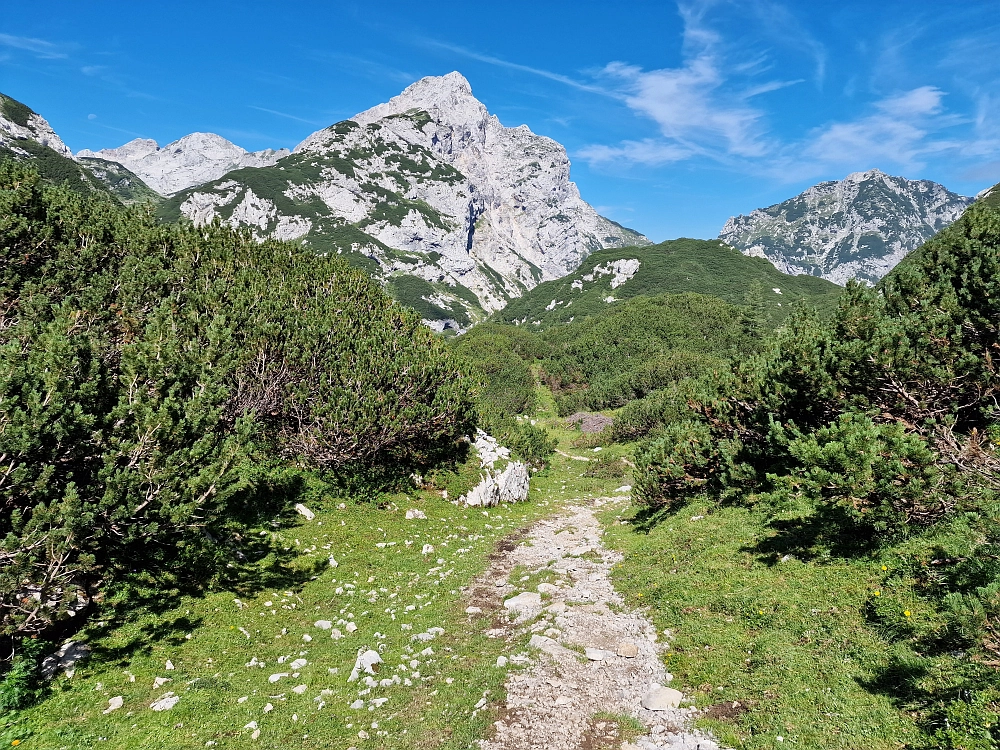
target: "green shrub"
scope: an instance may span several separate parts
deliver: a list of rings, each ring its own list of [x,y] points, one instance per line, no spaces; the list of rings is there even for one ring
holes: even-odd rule
[[[601,314],[591,316],[582,321],[549,329],[544,335],[553,352],[541,362],[545,380],[553,388],[559,414],[565,416],[580,410],[597,410],[617,408],[683,379],[726,368],[726,360],[735,353],[742,334],[738,309],[718,299],[692,294],[640,297],[616,304]]]
[[[345,482],[371,486],[460,457],[459,437],[471,433],[476,420],[467,378],[458,371],[444,344],[366,276],[335,257],[319,257],[295,245],[255,240],[217,225],[203,228],[158,226],[147,214],[43,185],[36,174],[20,166],[0,165],[0,456],[6,456],[0,486],[6,512],[0,515],[0,637],[42,633],[121,569],[168,571],[201,583],[227,561],[230,524],[254,499],[257,467],[283,461],[335,475]]]
[[[600,455],[591,459],[588,463],[583,476],[594,478],[619,478],[627,476],[631,470],[629,466],[622,458],[616,458],[606,455]]]
[[[707,484],[717,452],[711,432],[706,425],[696,421],[688,420],[667,426],[656,439],[643,446],[636,454],[636,480],[633,486],[633,496],[640,502],[648,505],[670,507],[681,504],[702,491]]]
[[[0,678],[0,715],[13,711],[22,710],[30,706],[44,695],[46,687],[41,674],[41,661],[47,645],[44,641],[24,639],[12,659],[8,670]]]
[[[476,327],[454,340],[453,349],[456,355],[476,378],[480,385],[478,397],[481,411],[488,414],[505,415],[516,415],[533,412],[536,406],[535,380],[528,363],[516,350],[509,336],[495,330],[497,326],[484,326]]]
[[[558,443],[557,439],[550,437],[545,429],[525,421],[507,421],[496,433],[501,443],[510,449],[512,459],[523,461],[533,468],[540,469],[547,467]]]
[[[919,622],[906,607],[881,599],[868,610],[886,640],[907,639],[921,655],[920,670],[886,671],[901,702],[927,728],[927,747],[994,749],[1000,736],[1000,694],[996,689],[1000,655],[1000,567],[996,556],[1000,462],[997,447],[1000,386],[1000,212],[978,202],[958,221],[909,256],[876,290],[850,283],[831,321],[799,309],[776,335],[738,364],[730,378],[719,378],[719,386],[691,399],[687,419],[653,431],[637,452],[634,496],[654,508],[673,508],[698,493],[719,502],[745,504],[806,554],[877,555],[913,563],[907,574],[924,610]],[[631,417],[642,428],[651,421],[652,401]]]
[[[664,388],[652,392],[643,398],[631,401],[618,411],[610,429],[612,439],[617,442],[631,442],[645,437],[664,426],[691,418],[690,403],[709,401],[721,386],[728,366],[719,372],[707,377],[685,378],[667,384]]]
[[[956,489],[947,482],[947,469],[938,465],[936,454],[920,435],[908,434],[901,424],[875,424],[867,416],[846,412],[830,425],[791,440],[787,450],[796,463],[790,484],[796,493],[810,495],[823,502],[838,505],[857,526],[867,528],[883,537],[893,537],[904,533],[909,526],[941,517],[955,505],[953,494]]]

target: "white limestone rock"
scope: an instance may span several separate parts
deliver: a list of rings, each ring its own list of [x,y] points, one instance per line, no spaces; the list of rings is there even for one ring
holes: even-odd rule
[[[677,708],[683,696],[681,692],[675,689],[661,686],[657,684],[653,684],[650,689],[643,697],[641,701],[642,708],[652,711],[662,711]]]
[[[521,462],[510,462],[503,471],[496,472],[486,471],[479,484],[459,499],[459,502],[471,507],[489,507],[523,501],[527,499],[530,487],[530,479],[527,466]]]
[[[506,610],[513,612],[519,615],[528,615],[542,610],[542,603],[540,594],[533,592],[524,592],[504,601],[503,605]]]
[[[357,681],[361,674],[375,675],[378,669],[378,665],[383,661],[380,655],[375,650],[365,650],[358,653],[355,664],[349,677],[347,682],[352,682]]]
[[[172,709],[180,700],[180,696],[175,695],[173,692],[168,692],[153,701],[150,705],[151,710],[159,712]]]
[[[70,678],[74,677],[76,664],[90,657],[91,647],[87,644],[71,640],[66,642],[53,654],[44,658],[41,665],[42,676],[46,679],[51,679],[61,672]]]
[[[137,138],[120,147],[95,151],[86,149],[77,153],[78,158],[99,158],[121,164],[137,175],[150,187],[162,195],[167,196],[188,188],[220,178],[228,172],[244,167],[259,167],[270,166],[289,153],[288,149],[266,150],[251,153],[216,134],[195,132],[161,148],[154,140]]]
[[[378,264],[376,275],[387,282],[397,275],[417,276],[434,289],[420,297],[442,312],[426,321],[435,329],[462,328],[461,318],[480,319],[543,281],[558,278],[575,269],[590,252],[600,248],[647,244],[649,240],[604,218],[583,200],[569,178],[570,164],[563,146],[524,127],[506,128],[473,95],[468,81],[458,73],[421,79],[392,100],[308,136],[288,157],[270,165],[267,184],[280,185],[280,193],[262,195],[227,175],[180,194],[180,213],[200,225],[218,216],[230,224],[251,227],[257,238],[286,237],[329,248],[329,232],[353,223],[354,242],[335,251],[365,254]],[[137,152],[132,161],[153,158],[139,153],[141,144],[129,145]]]
[[[62,156],[73,159],[73,154],[42,116],[25,108],[27,116],[23,122],[17,122],[3,112],[6,107],[0,110],[0,145],[25,155],[24,150],[18,147],[17,141],[26,139],[50,148]],[[12,102],[16,101],[0,94],[0,103]]]

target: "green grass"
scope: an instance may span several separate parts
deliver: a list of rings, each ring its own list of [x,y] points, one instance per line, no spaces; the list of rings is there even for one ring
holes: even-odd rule
[[[21,127],[25,127],[28,125],[31,115],[35,114],[31,109],[22,103],[6,95],[0,94],[0,114]]]
[[[693,696],[700,708],[735,701],[750,710],[735,717],[700,720],[725,745],[742,748],[774,748],[780,735],[786,746],[829,749],[898,748],[922,737],[912,716],[906,713],[907,671],[919,672],[921,660],[913,649],[913,628],[931,615],[923,609],[909,579],[894,572],[895,563],[877,556],[843,557],[819,546],[806,556],[789,543],[789,529],[799,528],[795,520],[769,525],[752,509],[692,504],[653,523],[630,510],[619,524],[620,514],[608,513],[606,543],[623,551],[626,559],[612,572],[615,585],[633,606],[645,606],[657,629],[673,633],[665,665],[675,677],[674,686]],[[785,556],[793,548],[798,556]]]
[[[492,713],[473,709],[487,689],[493,706],[501,698],[506,671],[495,666],[496,657],[518,647],[483,635],[490,613],[472,618],[464,613],[463,587],[484,570],[495,543],[550,510],[548,503],[534,502],[490,510],[460,509],[430,493],[394,497],[388,509],[369,504],[314,503],[314,521],[295,520],[259,530],[273,543],[276,552],[260,564],[272,579],[257,593],[229,590],[192,598],[164,591],[143,609],[115,613],[113,601],[81,635],[94,647],[94,655],[72,679],[58,678],[48,699],[0,731],[3,745],[21,739],[20,748],[180,748],[245,746],[252,731],[243,726],[258,721],[261,747],[467,747],[487,730]],[[410,679],[413,685],[370,689],[347,681],[359,647],[384,648],[380,678]],[[338,640],[312,624],[324,618],[346,633],[342,619],[355,622],[359,630]],[[152,712],[149,703],[170,690],[181,698],[170,711]],[[296,676],[269,683],[268,675],[292,671],[287,664],[300,656],[309,662]],[[110,697],[123,696],[124,707],[108,716],[101,713]],[[427,643],[411,639],[435,626],[445,630]],[[429,520],[404,520],[406,508],[424,509]],[[386,704],[369,711],[372,698],[388,697]],[[348,708],[365,691],[363,711]],[[157,676],[173,680],[160,688],[152,689]],[[303,695],[291,692],[295,685],[308,685]],[[419,679],[408,665],[417,658]],[[256,657],[266,667],[246,667]],[[433,544],[434,553],[421,553],[424,544]],[[330,569],[328,556],[334,555],[339,567]],[[430,646],[433,657],[417,654]],[[165,670],[167,659],[176,669]]]
[[[82,633],[96,650],[73,679],[59,678],[46,701],[0,725],[0,745],[20,739],[22,748],[148,748],[245,747],[250,741],[246,723],[256,720],[262,732],[256,746],[311,748],[471,748],[497,717],[508,670],[495,668],[496,656],[523,652],[526,644],[485,637],[497,613],[466,616],[462,589],[484,570],[498,541],[571,503],[609,495],[628,478],[587,477],[588,463],[556,454],[550,470],[534,475],[529,503],[486,511],[456,508],[432,491],[394,496],[382,507],[330,499],[306,501],[317,516],[311,523],[298,517],[260,528],[273,553],[259,563],[258,591],[232,589],[189,598],[166,590],[137,611],[106,602],[102,616]],[[663,657],[676,686],[703,708],[740,702],[739,712],[714,712],[697,720],[725,746],[743,748],[897,748],[922,742],[913,703],[915,684],[935,680],[948,665],[917,654],[917,637],[938,625],[914,587],[911,563],[928,542],[919,540],[879,554],[849,555],[831,542],[809,537],[807,519],[788,514],[776,523],[754,509],[693,503],[674,513],[650,518],[618,504],[603,512],[606,545],[625,553],[612,578],[630,606],[643,608],[670,645]],[[410,678],[413,685],[371,689],[362,711],[348,708],[366,686],[346,681],[359,647],[385,645],[379,678]],[[563,428],[550,393],[540,388],[536,418],[556,435],[563,453],[587,458],[631,456],[631,446],[609,445],[598,453],[572,445],[580,431]],[[551,571],[517,568],[509,580],[522,591],[552,579]],[[355,621],[358,631],[337,641],[312,625],[318,619]],[[170,689],[182,698],[171,711],[150,711],[149,702]],[[266,679],[300,656],[308,660],[298,678]],[[619,717],[599,715],[593,720],[618,721],[623,739],[633,737],[640,729]],[[446,631],[427,643],[410,640],[433,626]],[[124,708],[105,717],[108,697],[123,695]],[[406,508],[423,509],[429,520],[404,520]],[[453,490],[475,480],[470,466]],[[156,676],[173,679],[157,691],[151,688]],[[414,679],[410,659],[418,659],[421,679]],[[300,683],[309,686],[301,696],[290,690]],[[474,709],[487,690],[488,707]],[[369,712],[375,697],[390,699]],[[267,667],[245,667],[255,657]],[[416,655],[429,645],[433,656]],[[327,566],[332,553],[339,567]]]
[[[317,517],[309,522],[294,514],[253,531],[272,552],[253,566],[257,572],[240,587],[196,596],[144,589],[144,606],[124,606],[125,595],[110,598],[81,635],[95,650],[72,678],[56,678],[51,695],[38,706],[0,721],[0,747],[20,739],[20,748],[139,750],[149,748],[245,747],[251,740],[246,724],[256,720],[261,731],[256,746],[310,748],[471,748],[497,718],[508,670],[495,667],[497,656],[524,652],[528,637],[510,643],[484,635],[496,613],[468,616],[462,589],[486,569],[498,541],[555,512],[566,501],[609,494],[620,480],[584,478],[585,463],[556,456],[551,469],[533,476],[529,502],[490,510],[459,508],[442,499],[436,490],[389,497],[381,507],[322,497],[305,501]],[[376,679],[409,678],[413,685],[371,688],[346,682],[361,647],[383,648],[384,663]],[[510,579],[524,591],[552,576],[525,571]],[[149,703],[171,690],[181,699],[170,711],[153,712]],[[558,426],[551,397],[544,394],[536,418]],[[269,683],[268,675],[292,671],[288,665],[296,657],[308,660],[297,676]],[[318,620],[331,620],[346,636],[336,641],[313,624]],[[427,643],[411,640],[434,626],[446,631]],[[106,716],[102,713],[113,696],[123,696],[124,707]],[[428,520],[404,520],[408,507],[424,510]],[[467,485],[479,471],[473,465],[456,484]],[[579,433],[555,427],[565,443]],[[359,629],[349,636],[341,619],[355,622]],[[155,677],[167,677],[173,681],[153,690]],[[381,696],[390,699],[372,711],[370,701]],[[359,697],[366,702],[363,711],[349,708]],[[488,707],[474,709],[487,690]],[[301,696],[290,689],[303,683],[308,688]],[[419,659],[417,680],[408,663]],[[435,653],[425,658],[418,653],[429,646]],[[434,553],[423,554],[423,544],[433,544]],[[267,666],[246,667],[255,658]],[[339,566],[329,568],[331,554]]]

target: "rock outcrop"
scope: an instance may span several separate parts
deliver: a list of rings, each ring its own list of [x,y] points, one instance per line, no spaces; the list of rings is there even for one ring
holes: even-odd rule
[[[876,169],[848,175],[844,180],[821,183],[782,203],[728,219],[718,238],[749,256],[766,258],[784,273],[820,276],[841,285],[854,278],[873,284],[884,276],[910,252],[943,228],[958,219],[973,199],[956,194],[934,182],[891,176]]]
[[[210,133],[193,133],[160,148],[155,140],[137,138],[120,147],[98,151],[82,150],[76,154],[77,158],[96,158],[121,164],[137,175],[149,186],[164,196],[219,178],[232,170],[244,167],[268,167],[290,152],[286,149],[249,152],[218,135]]]
[[[18,142],[27,140],[48,148],[61,156],[72,159],[72,153],[43,117],[18,101],[4,95],[0,94],[0,145],[26,157],[30,155]]]

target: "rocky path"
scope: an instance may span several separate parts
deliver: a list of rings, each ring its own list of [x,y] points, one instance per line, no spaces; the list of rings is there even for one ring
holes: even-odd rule
[[[498,617],[489,636],[508,639],[531,631],[530,665],[526,671],[513,673],[507,682],[507,702],[491,736],[481,742],[482,750],[657,750],[669,748],[684,750],[717,750],[717,743],[688,727],[693,709],[677,706],[684,702],[680,693],[668,687],[670,680],[659,655],[668,647],[641,613],[628,610],[610,582],[610,570],[621,556],[601,545],[602,530],[594,514],[595,508],[576,505],[555,518],[539,522],[523,540],[512,540],[496,555],[490,570],[472,589],[473,606],[502,612],[501,607],[518,615],[512,623],[508,617]],[[647,734],[628,743],[621,738],[615,716],[633,716],[646,728]],[[526,589],[540,576],[551,579],[530,590]]]

